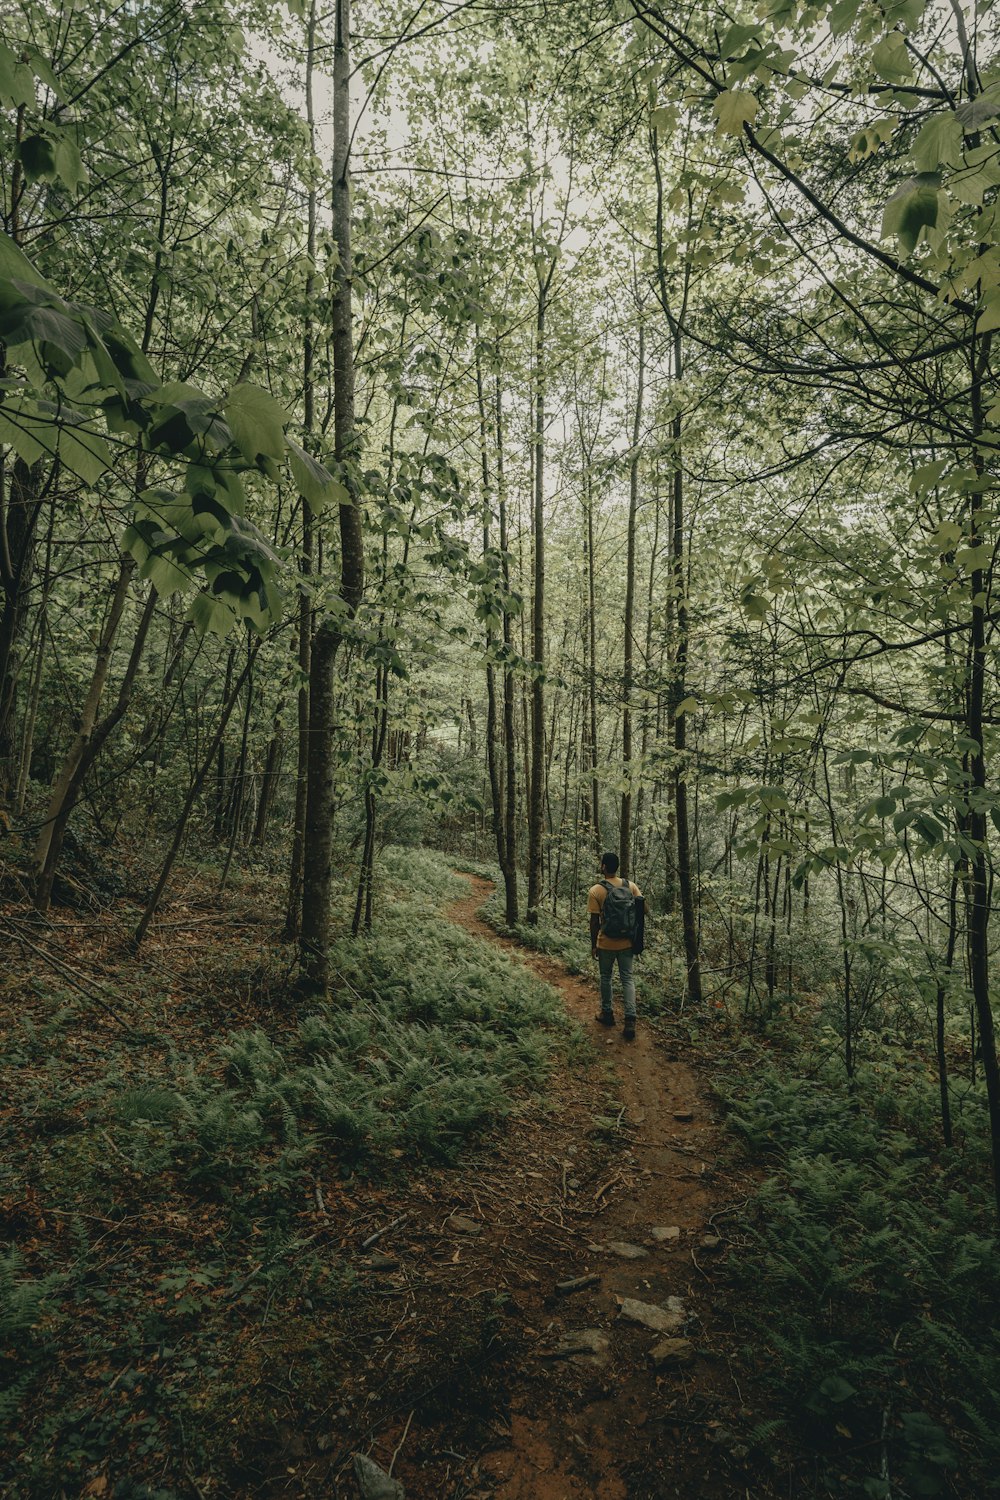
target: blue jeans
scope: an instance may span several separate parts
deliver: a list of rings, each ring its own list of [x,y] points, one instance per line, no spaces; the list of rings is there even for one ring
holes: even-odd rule
[[[598,959],[600,975],[600,994],[602,1010],[606,1013],[612,1012],[612,980],[615,963],[617,959],[623,996],[625,1018],[636,1018],[636,998],[633,974],[634,952],[630,949],[618,951],[598,949]]]

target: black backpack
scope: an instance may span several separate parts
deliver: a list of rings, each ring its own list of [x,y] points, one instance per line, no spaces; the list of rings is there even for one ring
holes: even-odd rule
[[[602,914],[601,931],[605,937],[615,940],[634,940],[637,926],[636,900],[632,892],[629,882],[625,881],[620,885],[616,886],[604,879],[600,883],[607,892]]]

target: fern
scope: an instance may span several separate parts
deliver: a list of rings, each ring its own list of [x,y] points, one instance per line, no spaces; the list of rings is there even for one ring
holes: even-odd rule
[[[36,1279],[25,1274],[25,1262],[19,1251],[13,1247],[0,1255],[0,1347],[7,1347],[32,1336],[33,1327],[47,1298],[52,1296],[61,1283],[62,1278],[57,1273]]]

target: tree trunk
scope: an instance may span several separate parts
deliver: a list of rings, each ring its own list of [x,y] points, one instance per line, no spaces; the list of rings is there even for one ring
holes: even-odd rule
[[[626,590],[625,595],[622,732],[622,756],[626,785],[621,800],[619,843],[620,872],[623,878],[631,878],[630,864],[632,833],[632,704],[634,664],[635,562],[635,536],[638,501],[641,426],[645,370],[645,333],[640,311],[637,384],[630,464],[630,497],[627,528]]]
[[[98,710],[110,667],[112,652],[128,596],[129,585],[137,565],[129,555],[121,559],[118,574],[98,641],[97,653],[88,690],[78,718],[76,733],[51,789],[45,819],[39,831],[33,856],[36,878],[40,876],[47,863],[57,818],[68,801],[77,771],[93,734]]]
[[[218,889],[220,894],[225,890],[237,840],[239,836],[242,823],[247,779],[246,770],[248,757],[250,728],[253,700],[253,685],[252,662],[248,659],[248,669],[246,688],[246,702],[241,737],[234,803],[232,810],[230,839]]]
[[[695,898],[691,854],[687,789],[686,746],[687,715],[682,706],[685,698],[688,628],[685,554],[683,473],[681,464],[682,418],[678,410],[671,423],[674,445],[672,570],[675,598],[677,634],[671,707],[673,716],[673,743],[676,756],[675,775],[675,830],[677,853],[677,870],[687,975],[687,993],[691,1004],[701,1003],[702,996]],[[679,385],[683,374],[680,326],[674,328],[674,376]]]
[[[15,811],[19,816],[24,810],[31,767],[37,718],[43,680],[46,646],[49,638],[48,619],[48,604],[52,582],[52,545],[55,516],[54,504],[50,509],[46,546],[43,586],[38,617],[38,633],[28,706],[21,739],[20,760],[15,796]]]
[[[241,691],[252,671],[261,642],[258,638],[251,646],[247,663],[235,686],[224,701],[217,726],[204,757],[192,781],[180,815],[175,826],[173,838],[158,879],[133,938],[133,949],[138,950],[146,935],[164,892],[181,846],[191,812],[205,782]]]
[[[659,477],[657,473],[654,494],[654,531],[650,553],[646,599],[645,644],[644,650],[646,675],[648,681],[653,655],[653,604],[659,548],[660,524],[660,510]],[[638,856],[646,857],[649,852],[649,837],[643,830],[644,787],[640,782],[636,798],[636,810],[637,836],[634,841],[633,866]],[[644,765],[648,754],[651,723],[648,689],[643,694],[643,708],[640,753]]]
[[[255,822],[250,842],[255,847],[260,847],[264,843],[266,831],[272,808],[283,754],[283,738],[280,728],[275,724],[266,752]]]
[[[304,584],[299,593],[298,628],[298,665],[296,773],[295,800],[286,913],[282,936],[285,941],[297,939],[301,924],[308,774],[309,718],[309,684],[311,672],[311,649],[314,621],[308,585]],[[305,314],[303,330],[303,444],[307,451],[311,450],[315,429],[315,398],[314,379],[315,333],[313,311],[317,226],[317,194],[315,184],[311,178],[307,196],[307,253],[308,265],[305,288]],[[316,0],[311,0],[306,32],[306,64],[305,85],[306,113],[311,155],[316,155],[316,136],[313,81],[315,66]],[[303,580],[308,579],[313,569],[313,524],[309,507],[303,501],[303,540],[299,567]]]
[[[158,596],[155,589],[151,587],[138,627],[114,708],[91,730],[83,741],[78,736],[71,750],[50,801],[45,827],[46,843],[44,856],[39,859],[34,901],[39,912],[47,910],[66,827],[88,773],[100,754],[104,745],[127,711],[134,689],[135,677],[144,651]]]
[[[509,665],[512,648],[512,626],[510,612],[505,602],[502,627],[505,665],[503,675],[503,736],[505,761],[503,854],[500,862],[505,884],[505,921],[510,928],[519,923],[519,905],[517,860],[515,694],[514,677]],[[510,590],[509,540],[508,536],[501,385],[498,374],[495,387],[495,409],[498,519],[502,585],[507,596]]]
[[[545,803],[545,697],[543,676],[545,659],[545,527],[544,504],[545,366],[545,331],[548,280],[539,284],[536,317],[533,474],[533,564],[532,653],[534,668],[531,695],[530,781],[528,831],[528,882],[526,920],[531,925],[537,925],[541,900]]]
[[[984,699],[987,668],[986,603],[991,581],[981,565],[970,572],[971,624],[967,686],[966,734],[976,747],[969,752],[972,789],[969,818],[970,834],[976,850],[971,859],[971,888],[969,900],[968,941],[971,984],[979,1033],[991,1140],[994,1194],[1000,1215],[1000,1074],[990,993],[989,959],[990,871],[987,810],[989,799],[984,740]],[[975,438],[981,434],[985,425],[982,384],[988,367],[991,338],[985,337],[980,354],[972,344],[972,427]],[[984,546],[981,525],[985,494],[972,493],[969,500],[969,547],[976,550]],[[975,446],[972,460],[979,476],[984,473],[981,447]]]
[[[355,432],[350,175],[350,0],[336,0],[333,81],[333,121],[334,131],[332,187],[333,233],[338,252],[332,313],[334,393],[334,455],[352,500],[339,506],[341,553],[340,593],[347,619],[353,618],[362,599],[364,587],[364,544],[360,499],[354,478]],[[335,717],[334,668],[343,630],[338,617],[323,620],[313,641],[310,683],[310,716],[302,923],[300,949],[305,985],[314,993],[325,994],[329,983],[328,956],[334,813],[332,743]]]
[[[591,784],[592,835],[595,857],[599,858],[603,851],[600,814],[599,757],[597,718],[596,654],[596,620],[593,497],[592,484],[588,473],[586,481],[586,549],[588,600],[588,638],[589,656],[587,678],[588,685],[589,745]]]
[[[23,630],[28,592],[34,559],[37,524],[48,486],[42,487],[40,465],[27,466],[19,457],[12,464],[0,459],[0,579],[3,585],[3,606],[0,612],[0,805],[9,804],[13,797],[20,758],[15,745],[15,724],[18,678],[18,643]]]

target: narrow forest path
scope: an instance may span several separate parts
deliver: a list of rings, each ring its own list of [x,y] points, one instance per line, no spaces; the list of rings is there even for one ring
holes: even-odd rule
[[[693,1070],[661,1044],[642,1021],[642,974],[638,974],[640,1023],[635,1043],[624,1042],[620,1026],[606,1031],[595,1024],[597,1001],[595,978],[570,975],[561,964],[496,933],[478,914],[492,887],[482,878],[469,877],[471,893],[451,906],[447,915],[465,930],[509,952],[560,993],[570,1015],[592,1034],[609,1065],[607,1090],[619,1103],[613,1120],[601,1115],[607,1099],[588,1095],[568,1068],[554,1070],[550,1118],[510,1145],[512,1158],[478,1180],[475,1256],[503,1263],[524,1336],[507,1376],[509,1430],[479,1460],[479,1491],[502,1500],[651,1500],[660,1496],[738,1496],[748,1493],[743,1449],[732,1432],[748,1414],[726,1351],[728,1320],[720,1318],[712,1286],[728,1249],[713,1220],[734,1200],[734,1186],[717,1171],[721,1135]],[[621,1303],[625,1298],[664,1311],[659,1332],[631,1318],[656,1315]],[[559,1283],[588,1277],[579,1290],[560,1292]]]

